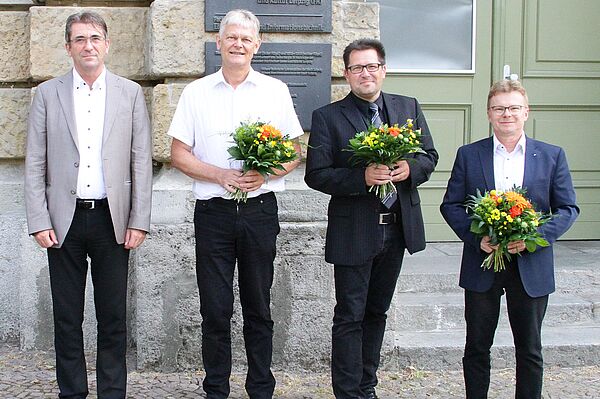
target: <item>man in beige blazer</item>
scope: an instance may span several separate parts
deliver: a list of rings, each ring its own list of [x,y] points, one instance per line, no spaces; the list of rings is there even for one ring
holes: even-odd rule
[[[65,37],[67,54],[73,59],[74,68],[65,75],[38,85],[30,110],[27,144],[25,190],[28,230],[42,248],[47,248],[53,302],[57,379],[61,397],[84,398],[88,395],[86,364],[83,351],[82,327],[84,307],[84,295],[89,256],[90,260],[98,328],[97,355],[97,385],[99,398],[126,398],[126,297],[129,250],[137,248],[144,240],[150,224],[152,171],[151,156],[151,132],[143,94],[138,84],[106,71],[104,60],[110,45],[106,23],[99,15],[89,11],[71,15],[67,20]]]

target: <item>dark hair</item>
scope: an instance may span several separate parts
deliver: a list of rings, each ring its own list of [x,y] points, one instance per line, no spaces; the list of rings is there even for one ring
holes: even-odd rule
[[[379,62],[382,64],[385,64],[385,50],[382,43],[379,40],[375,39],[362,38],[354,41],[349,44],[344,50],[343,55],[344,66],[346,69],[349,65],[349,61],[350,55],[352,51],[359,51],[363,50],[374,49],[377,53]]]
[[[65,34],[65,40],[68,44],[70,41],[70,36],[72,32],[72,24],[77,23],[91,24],[102,31],[104,35],[105,39],[108,39],[108,31],[106,23],[104,19],[97,13],[88,11],[84,11],[79,13],[73,14],[68,17],[66,21]]]
[[[505,80],[497,81],[491,87],[488,94],[487,105],[489,109],[491,98],[501,93],[517,92],[523,95],[526,105],[528,105],[528,97],[525,89],[522,85],[518,80],[509,80]]]

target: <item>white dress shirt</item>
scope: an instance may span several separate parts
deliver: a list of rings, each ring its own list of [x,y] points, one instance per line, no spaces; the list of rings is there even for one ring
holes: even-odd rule
[[[514,187],[512,186],[522,187],[523,181],[525,162],[526,139],[523,132],[513,151],[509,153],[502,143],[493,135],[494,151],[494,170],[495,188],[498,190],[507,191]]]
[[[102,165],[102,145],[106,95],[106,68],[102,72],[90,88],[73,67],[73,90],[74,108],[80,158],[77,185],[77,197],[85,199],[101,199],[106,197],[106,193]]]
[[[245,81],[239,85],[235,89],[225,81],[222,70],[192,82],[183,91],[168,133],[172,137],[192,147],[192,152],[199,160],[221,168],[241,169],[241,161],[233,161],[227,150],[234,145],[232,134],[241,122],[252,122],[261,121],[272,125],[291,138],[296,138],[304,133],[296,115],[288,88],[282,81],[262,74],[251,69]],[[231,198],[228,192],[221,186],[212,182],[194,180],[193,193],[197,199],[206,200],[214,197]],[[284,179],[275,178],[264,184],[258,190],[248,193],[249,198],[271,191],[284,191]]]

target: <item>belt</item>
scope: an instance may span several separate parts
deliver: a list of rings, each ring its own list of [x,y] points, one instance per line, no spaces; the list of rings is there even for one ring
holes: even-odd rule
[[[382,225],[393,224],[397,223],[398,219],[398,217],[397,213],[379,213],[379,217],[378,224]]]
[[[108,201],[107,198],[101,199],[81,199],[77,198],[76,201],[76,206],[78,209],[82,209],[93,210],[93,209],[106,207],[108,205]]]

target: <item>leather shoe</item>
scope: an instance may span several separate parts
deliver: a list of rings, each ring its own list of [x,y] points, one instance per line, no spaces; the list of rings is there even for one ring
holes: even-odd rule
[[[378,399],[378,397],[374,388],[365,391],[365,399]]]

